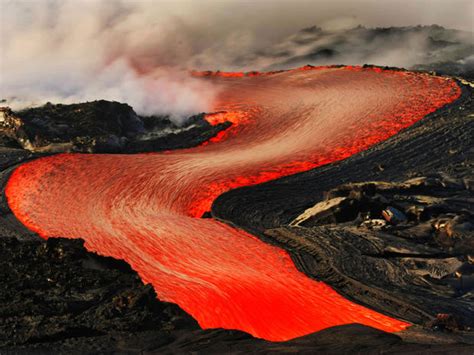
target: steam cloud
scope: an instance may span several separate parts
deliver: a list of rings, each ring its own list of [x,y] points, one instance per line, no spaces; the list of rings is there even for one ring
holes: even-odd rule
[[[371,38],[366,33],[346,32],[357,25],[386,26],[428,24],[434,23],[466,30],[472,27],[471,11],[473,7],[471,0],[426,0],[400,1],[361,0],[357,2],[345,0],[322,1],[262,1],[258,2],[205,0],[199,1],[178,0],[173,2],[161,1],[101,0],[0,0],[1,25],[0,52],[1,68],[0,97],[15,108],[48,101],[65,103],[101,99],[114,100],[129,103],[139,113],[147,115],[165,113],[173,115],[178,122],[184,117],[210,109],[218,89],[203,81],[191,78],[188,74],[189,69],[234,70],[258,70],[290,67],[301,64],[322,64],[333,63],[356,64],[368,62],[383,65],[408,66],[439,58],[430,53],[426,55],[431,33],[422,32],[389,41]],[[324,32],[296,32],[315,24],[324,27]],[[445,55],[447,50],[443,47],[440,53]],[[440,38],[448,44],[450,38]],[[465,52],[456,47],[456,53]]]
[[[129,103],[138,113],[148,115],[160,113],[171,114],[178,122],[188,115],[208,110],[217,90],[202,81],[190,77],[183,66],[187,57],[186,46],[180,46],[180,38],[185,40],[189,37],[184,26],[179,20],[158,16],[151,3],[130,3],[119,1],[57,1],[13,2],[1,3],[4,11],[1,37],[2,72],[0,97],[7,100],[8,104],[14,108],[43,103],[47,101],[64,103],[79,102],[100,99],[114,100]]]

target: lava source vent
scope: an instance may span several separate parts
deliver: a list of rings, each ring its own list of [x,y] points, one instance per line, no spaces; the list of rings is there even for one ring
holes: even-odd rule
[[[160,301],[174,303],[194,318],[202,329],[221,328],[246,332],[260,341],[238,332],[203,333],[218,339],[262,349],[272,349],[269,341],[288,341],[296,347],[325,350],[324,343],[336,336],[329,328],[340,329],[342,334],[362,333],[369,345],[377,336],[394,349],[403,348],[401,337],[383,332],[400,332],[436,345],[438,338],[453,350],[461,337],[468,338],[473,316],[469,276],[460,282],[451,275],[472,273],[472,179],[466,146],[472,148],[472,95],[469,87],[462,88],[453,78],[375,67],[304,67],[293,70],[267,73],[193,73],[221,88],[212,114],[195,118],[201,139],[194,139],[190,148],[143,154],[60,154],[41,157],[16,166],[10,161],[5,190],[6,202],[1,207],[11,231],[21,229],[7,208],[28,229],[49,241],[36,255],[52,252],[58,260],[57,247],[52,238],[83,239],[87,251],[125,261],[138,275],[142,282],[154,288],[140,291],[148,306],[153,290]],[[116,131],[117,153],[137,152],[143,147],[137,137],[144,134],[140,119],[127,109],[126,122],[134,124],[133,137]],[[153,346],[155,350],[165,345],[191,350],[192,337],[205,338],[191,319],[182,314],[186,338],[171,338]],[[148,318],[174,331],[180,325],[171,316]],[[458,333],[439,337],[416,329],[421,325]],[[27,154],[22,149],[19,160],[34,157],[49,150],[31,148]],[[439,165],[448,160],[457,165],[435,176],[414,177],[443,170]],[[174,307],[166,304],[159,311],[178,312]],[[392,162],[384,153],[388,149],[394,150]],[[103,329],[88,336],[103,336],[107,331]],[[457,133],[466,139],[451,140]],[[212,130],[213,139],[202,132]],[[7,112],[12,117],[21,113]]]

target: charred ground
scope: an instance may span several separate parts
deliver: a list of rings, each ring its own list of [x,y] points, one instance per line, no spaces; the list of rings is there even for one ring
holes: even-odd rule
[[[229,352],[303,351],[307,352],[322,351],[393,351],[426,349],[427,345],[405,343],[398,336],[356,324],[332,328],[298,339],[283,343],[273,343],[253,338],[249,335],[241,332],[228,330],[201,330],[196,322],[176,305],[158,301],[152,287],[143,284],[137,275],[123,262],[88,253],[82,245],[82,241],[61,239],[19,241],[15,238],[0,238],[1,270],[0,275],[4,283],[0,297],[2,304],[0,311],[0,348],[6,353],[97,353],[124,353]],[[428,349],[436,350],[448,349],[461,351],[468,348],[465,344],[432,344]]]

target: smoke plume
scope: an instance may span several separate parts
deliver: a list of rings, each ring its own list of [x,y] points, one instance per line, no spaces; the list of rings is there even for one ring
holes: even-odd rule
[[[357,64],[368,63],[409,67],[431,61],[442,61],[454,52],[460,61],[469,57],[464,44],[473,36],[467,32],[452,31],[450,36],[439,35],[437,28],[404,31],[387,35],[355,28],[360,24],[367,26],[400,26],[437,23],[462,30],[472,30],[472,2],[468,0],[400,0],[396,1],[364,0],[357,1],[341,0],[254,1],[180,0],[173,1],[129,0],[0,0],[1,27],[0,48],[0,98],[15,108],[31,104],[41,104],[47,101],[67,103],[99,99],[114,100],[129,103],[140,114],[172,114],[178,122],[184,117],[210,109],[218,89],[207,82],[189,77],[188,70],[259,70],[290,67],[302,64]],[[313,25],[323,27],[299,31]],[[451,45],[460,41],[461,47]]]
[[[170,114],[178,121],[194,113],[206,111],[212,103],[216,89],[202,81],[191,78],[183,66],[190,54],[187,43],[191,29],[179,19],[159,15],[152,3],[130,3],[119,1],[70,1],[3,2],[1,41],[1,96],[10,106],[17,108],[33,104],[41,104],[47,101],[66,103],[104,99],[125,102],[131,105],[138,113],[146,115],[159,114]]]

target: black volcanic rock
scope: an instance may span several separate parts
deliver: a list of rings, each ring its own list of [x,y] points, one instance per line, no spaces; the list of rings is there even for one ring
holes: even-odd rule
[[[0,109],[0,146],[12,148],[20,148],[39,153],[81,152],[90,153],[128,153],[182,148],[195,146],[209,139],[220,131],[229,127],[230,123],[223,123],[212,127],[204,118],[203,114],[190,117],[183,126],[177,126],[166,116],[154,116],[144,117],[137,115],[129,105],[116,102],[100,100],[91,102],[67,105],[46,103],[46,105],[15,112],[6,107]]]
[[[112,149],[120,148],[123,138],[133,136],[144,131],[143,123],[130,106],[123,104],[101,100],[87,103],[67,105],[60,104],[56,105],[49,103],[41,107],[31,108],[16,112],[7,109],[3,110],[4,118],[1,128],[4,134],[17,141],[23,148],[31,150],[44,150],[53,149],[61,151],[72,150],[74,146],[89,145],[99,145],[108,146]]]
[[[131,140],[127,143],[122,152],[130,153],[149,152],[154,152],[166,150],[187,148],[197,146],[213,137],[219,132],[232,126],[230,122],[226,122],[213,126],[203,119],[203,114],[189,117],[185,127],[169,126],[165,128],[154,126],[151,131],[138,136],[133,140]]]
[[[450,351],[467,351],[473,348],[466,344],[452,344],[453,339],[445,339],[446,344],[421,344],[405,342],[398,336],[357,324],[336,327],[286,342],[274,343],[254,338],[242,332],[229,330],[201,330],[193,319],[176,305],[158,301],[151,285],[143,285],[138,276],[126,263],[86,252],[82,240],[51,239],[47,241],[37,240],[21,242],[13,238],[0,237],[0,277],[4,285],[0,290],[0,352],[8,354],[53,353],[77,354],[90,353],[187,353],[191,352],[220,353],[315,352],[344,353],[358,351],[414,351],[427,350]],[[454,327],[452,318],[441,318],[434,325],[438,327]]]
[[[474,327],[474,311],[472,295],[474,291],[474,261],[471,256],[474,252],[474,195],[463,179],[455,179],[444,173],[427,177],[419,177],[400,182],[387,182],[375,181],[343,184],[328,191],[325,200],[306,210],[291,222],[289,227],[281,227],[264,231],[265,235],[283,244],[297,254],[297,263],[308,273],[317,278],[322,278],[343,290],[350,297],[393,316],[409,320],[418,324],[431,324],[438,327],[434,321],[440,314],[445,314],[452,324],[454,318],[460,330]]]
[[[68,338],[98,336],[114,332],[133,331],[142,331],[148,329],[161,330],[163,338],[169,338],[169,332],[178,327],[182,329],[198,329],[197,323],[173,304],[158,302],[152,287],[143,284],[126,263],[86,253],[81,240],[68,240],[52,239],[47,241],[36,241],[22,242],[9,238],[0,238],[0,278],[2,282],[2,288],[0,292],[0,347],[40,343],[46,341],[60,341]]]
[[[474,57],[469,59],[465,59],[454,61],[445,61],[433,63],[425,64],[420,64],[413,66],[413,69],[418,70],[428,71],[435,72],[441,75],[458,76],[470,80],[474,80]]]

